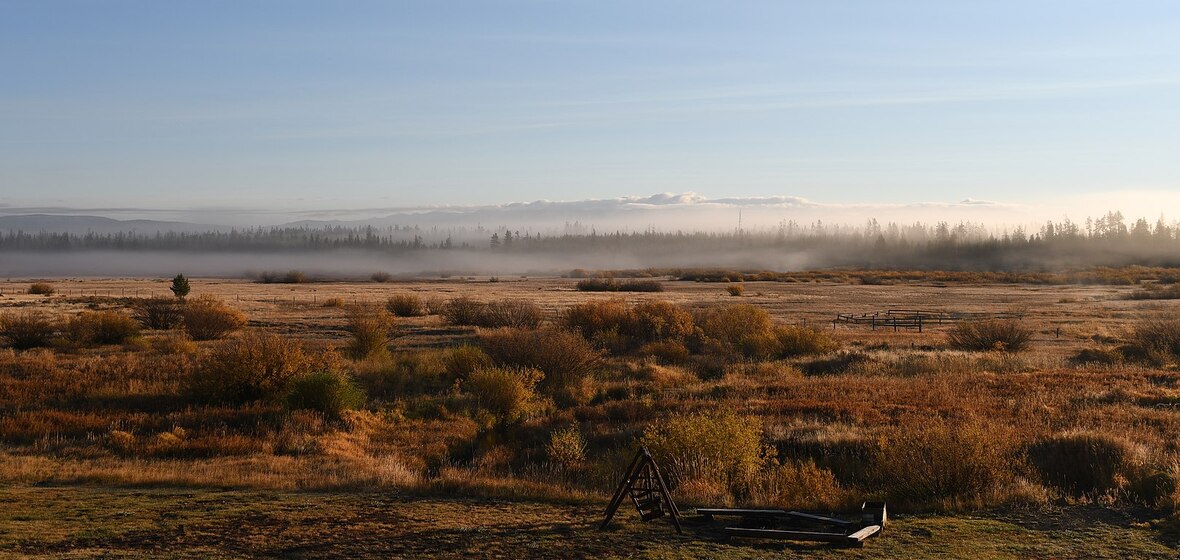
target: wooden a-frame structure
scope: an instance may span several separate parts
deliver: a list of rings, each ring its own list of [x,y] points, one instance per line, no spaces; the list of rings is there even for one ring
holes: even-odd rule
[[[604,517],[599,529],[604,531],[625,498],[630,497],[640,514],[642,521],[648,521],[669,515],[678,533],[683,533],[680,521],[680,512],[671,497],[664,479],[655,461],[646,447],[641,447],[625,472],[623,479],[614,494],[610,503],[605,512]]]

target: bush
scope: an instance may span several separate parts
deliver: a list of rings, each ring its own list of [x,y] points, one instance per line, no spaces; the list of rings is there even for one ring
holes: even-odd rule
[[[472,326],[477,325],[482,315],[485,304],[479,302],[467,297],[457,297],[449,300],[442,306],[441,313],[445,321],[453,325]]]
[[[451,390],[461,375],[449,372],[446,358],[447,352],[436,350],[422,350],[410,352],[400,352],[391,357],[377,357],[356,364],[356,378],[365,388],[371,397],[383,399],[389,399],[422,394],[435,394]]]
[[[978,321],[966,321],[958,323],[948,335],[948,343],[953,349],[973,351],[995,351],[1018,352],[1029,348],[1033,332],[1016,320],[990,319]]]
[[[329,308],[343,308],[346,304],[344,299],[340,297],[329,297],[324,300],[323,306]]]
[[[778,355],[784,357],[832,353],[839,349],[839,343],[832,338],[827,332],[819,329],[803,327],[779,325],[775,327],[775,337],[778,343]]]
[[[877,471],[892,498],[904,504],[911,504],[932,501],[947,507],[988,503],[1015,479],[1014,470],[1015,450],[1009,433],[993,425],[975,421],[953,423],[940,419],[925,419],[895,427],[882,438],[875,463]]]
[[[1147,285],[1142,289],[1132,293],[1127,297],[1134,300],[1151,300],[1180,299],[1180,283],[1164,287],[1154,283]]]
[[[291,270],[284,273],[271,271],[259,273],[256,277],[256,282],[265,284],[276,283],[296,284],[301,283],[305,283],[309,281],[308,277],[304,272],[297,270]]]
[[[676,305],[665,301],[644,302],[632,307],[620,300],[579,303],[564,311],[561,322],[567,327],[577,331],[598,345],[616,352],[622,352],[634,349],[646,343],[657,342],[683,343],[694,333],[693,315]]]
[[[598,292],[662,292],[664,288],[663,284],[658,281],[650,280],[632,280],[621,282],[612,278],[601,278],[597,279],[588,279],[579,281],[575,286],[579,291]]]
[[[744,286],[740,284],[733,284],[726,287],[726,291],[730,296],[735,297],[741,297],[744,293]]]
[[[1113,365],[1121,363],[1124,358],[1123,353],[1117,349],[1105,348],[1083,348],[1076,353],[1070,360],[1072,363],[1081,365],[1086,364]]]
[[[540,390],[563,405],[586,403],[590,396],[589,381],[600,365],[600,357],[597,351],[583,338],[573,333],[559,330],[526,330],[504,328],[480,332],[480,343],[483,350],[499,365],[539,369],[545,375],[539,386]]]
[[[187,334],[181,333],[171,333],[152,340],[151,344],[154,351],[160,354],[167,355],[194,355],[197,351],[198,347],[192,339]]]
[[[774,325],[768,312],[756,306],[748,304],[737,304],[700,310],[694,315],[695,323],[700,329],[700,336],[696,343],[698,351],[729,356],[743,355],[747,357],[765,359],[777,353],[778,342],[775,334]]]
[[[393,278],[392,274],[382,271],[378,271],[380,272],[375,272],[370,275],[370,280],[377,283],[384,283],[391,282]]]
[[[55,319],[39,313],[25,312],[21,313],[7,313],[0,316],[0,339],[13,348],[20,350],[42,347],[48,347],[52,345],[53,339],[57,332],[57,323]]]
[[[416,317],[425,315],[426,311],[421,298],[415,294],[396,294],[388,299],[386,307],[389,312],[398,317]]]
[[[575,425],[551,432],[548,442],[545,447],[546,455],[550,463],[564,469],[569,469],[584,463],[586,456],[586,450],[587,444],[580,431]]]
[[[481,369],[492,367],[494,364],[492,359],[478,347],[465,344],[451,349],[447,353],[445,359],[445,366],[448,373],[455,378],[464,378],[472,372]]]
[[[309,409],[318,411],[330,417],[339,418],[345,411],[359,409],[364,405],[366,397],[364,391],[345,375],[337,372],[320,371],[306,374],[294,379],[287,395],[287,406],[291,409]]]
[[[472,397],[476,408],[491,415],[498,422],[511,422],[524,418],[528,414],[535,396],[534,389],[544,376],[540,371],[534,369],[494,367],[477,370],[471,373],[463,383],[463,390]]]
[[[762,443],[763,426],[760,418],[739,416],[731,412],[707,412],[674,416],[662,422],[650,424],[644,431],[641,440],[664,470],[670,485],[679,486],[692,481],[711,481],[732,489],[747,486],[771,455],[771,450]]]
[[[27,291],[28,294],[33,295],[53,295],[56,291],[52,285],[42,282],[38,282],[30,285]]]
[[[147,329],[167,330],[182,326],[184,317],[182,304],[174,298],[154,297],[137,302],[134,308],[134,317]]]
[[[138,335],[141,328],[140,324],[134,319],[126,315],[112,311],[84,312],[74,317],[68,322],[65,330],[69,339],[77,344],[91,345],[121,344]]]
[[[490,328],[508,327],[523,329],[535,329],[540,327],[544,319],[544,314],[540,307],[531,301],[506,299],[492,302],[483,306],[476,323],[478,326]]]
[[[763,507],[769,506],[783,508],[831,511],[839,509],[845,500],[845,493],[834,474],[828,469],[817,466],[813,460],[798,462],[789,462],[766,469],[758,476],[752,498],[752,502]]]
[[[351,357],[358,360],[376,356],[388,356],[388,347],[392,329],[394,325],[392,317],[383,309],[367,307],[358,307],[353,309],[350,317],[348,329],[353,338],[348,350]]]
[[[192,393],[208,402],[243,403],[258,400],[275,400],[286,394],[291,379],[318,369],[315,361],[307,355],[297,341],[273,335],[247,334],[239,339],[223,344],[201,360],[189,380],[189,387]]]
[[[1158,318],[1142,321],[1135,325],[1129,335],[1129,354],[1134,357],[1163,365],[1180,357],[1180,319],[1172,318]]]
[[[1029,459],[1045,483],[1077,496],[1101,493],[1121,488],[1130,480],[1144,463],[1145,454],[1142,448],[1122,437],[1112,434],[1088,431],[1073,431],[1054,435],[1032,444],[1028,450]]]
[[[244,314],[221,301],[210,296],[203,296],[187,301],[183,307],[184,326],[186,331],[193,339],[198,341],[219,339],[234,331],[242,328],[248,323]]]

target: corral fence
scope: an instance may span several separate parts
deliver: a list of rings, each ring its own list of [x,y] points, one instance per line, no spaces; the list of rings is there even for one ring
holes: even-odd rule
[[[920,332],[933,325],[953,324],[962,321],[994,319],[1009,319],[1018,320],[1023,319],[1023,314],[1015,312],[996,312],[992,313],[902,309],[889,309],[891,310],[857,314],[838,314],[832,322],[833,328],[840,324],[857,325],[867,325],[873,330],[880,328],[897,330],[916,330]]]

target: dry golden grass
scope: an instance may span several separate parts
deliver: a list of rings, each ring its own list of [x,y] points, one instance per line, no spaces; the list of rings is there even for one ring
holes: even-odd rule
[[[376,283],[268,284],[194,279],[193,292],[249,314],[253,322],[240,341],[190,341],[179,334],[146,333],[144,346],[60,347],[56,350],[0,350],[0,479],[8,481],[75,481],[273,488],[409,488],[493,495],[600,496],[609,490],[641,434],[728,409],[758,428],[753,440],[765,451],[756,467],[738,475],[685,477],[673,492],[688,503],[837,508],[867,496],[888,496],[907,509],[966,509],[1004,504],[1096,499],[1170,507],[1180,452],[1180,380],[1167,333],[1152,321],[1180,310],[1178,302],[1128,300],[1132,286],[956,285],[904,284],[902,276],[883,283],[747,283],[741,302],[755,306],[734,308],[714,283],[664,282],[664,293],[619,295],[578,292],[574,280],[538,279],[499,282],[433,281],[397,286],[430,301],[531,301],[545,317],[560,317],[577,332],[554,328],[480,332],[433,315],[401,318],[392,354],[354,362],[325,357],[349,348],[349,311],[322,305],[325,300],[385,306],[390,286]],[[1024,311],[1033,344],[1025,353],[956,351],[945,347],[951,324],[929,326],[924,333],[830,325],[834,313],[924,307],[933,301],[960,312]],[[353,374],[370,395],[361,409],[332,417],[287,409],[285,380],[240,399],[194,399],[188,388],[220,362],[228,377],[292,378],[319,368]],[[168,283],[131,280],[62,281],[56,298],[43,298],[5,289],[0,315],[74,316],[84,312],[128,312],[144,297],[159,295]],[[1037,445],[1074,432],[1114,437],[1136,451],[1111,483],[1080,493],[1033,457]],[[472,406],[470,376],[494,363],[540,368],[539,394],[558,398],[508,422],[489,422]],[[1071,361],[1082,349],[1148,345],[1160,360]],[[584,460],[550,458],[555,434],[574,425],[584,441]],[[286,345],[298,346],[308,367],[267,366],[265,356],[293,356]],[[261,346],[256,335],[280,337],[275,351],[234,353],[222,346]],[[689,472],[705,463],[690,452],[667,466]],[[900,466],[918,460],[957,468],[920,472]]]

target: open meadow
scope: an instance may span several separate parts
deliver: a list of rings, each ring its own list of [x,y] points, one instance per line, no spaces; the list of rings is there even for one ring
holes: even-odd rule
[[[477,277],[406,281],[261,283],[234,279],[193,279],[182,302],[161,279],[57,279],[0,281],[0,556],[145,556],[642,557],[1056,557],[1175,557],[1180,536],[1180,441],[1180,301],[1138,284],[1013,283],[800,275],[785,281],[697,282],[656,278],[635,280],[643,291],[584,291],[572,277]],[[753,506],[854,513],[865,499],[887,501],[894,521],[862,550],[726,539],[692,520],[680,537],[664,519],[642,524],[628,503],[606,533],[593,529],[620,476],[641,444],[656,456],[682,512],[697,506]],[[921,331],[908,321],[922,311]]]

